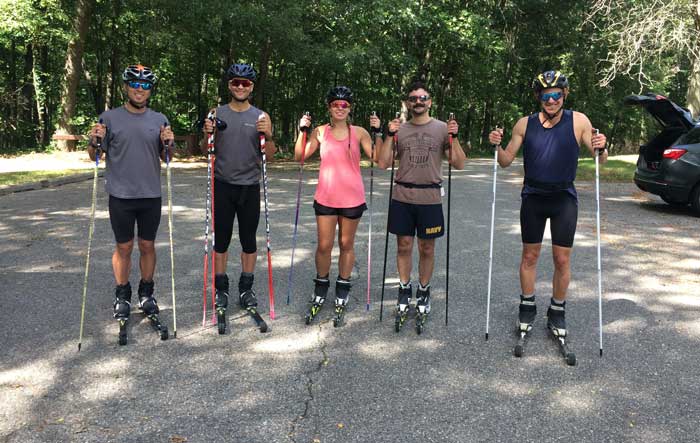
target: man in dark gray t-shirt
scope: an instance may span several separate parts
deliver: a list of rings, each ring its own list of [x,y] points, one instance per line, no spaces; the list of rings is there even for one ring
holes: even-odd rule
[[[129,278],[134,240],[134,226],[138,225],[138,241],[141,276],[138,292],[139,296],[139,306],[146,315],[158,315],[159,309],[153,294],[154,284],[153,279],[156,260],[154,243],[161,216],[160,160],[165,158],[163,148],[174,138],[167,119],[164,115],[149,108],[148,103],[157,80],[151,69],[141,65],[130,65],[123,73],[124,89],[128,99],[122,107],[106,111],[99,116],[99,123],[92,128],[88,151],[91,159],[95,159],[98,138],[102,141],[100,155],[106,154],[105,188],[109,196],[109,215],[117,246],[112,258],[114,276],[116,281],[114,315],[119,320],[128,320],[131,300],[131,289]]]
[[[214,110],[216,118],[225,123],[225,129],[217,130],[215,139],[214,222],[215,234],[214,238],[216,303],[217,311],[224,312],[228,306],[229,282],[226,272],[229,247],[232,235],[234,218],[238,218],[238,230],[241,247],[241,273],[238,284],[240,305],[253,313],[258,301],[253,290],[254,272],[257,255],[256,234],[260,216],[260,185],[262,160],[259,135],[264,134],[266,138],[265,151],[267,158],[272,158],[276,150],[273,139],[272,126],[269,115],[250,104],[249,97],[253,90],[257,75],[252,66],[236,62],[227,71],[228,87],[232,97],[230,102]],[[203,131],[207,134],[213,133],[215,126],[210,120],[205,120]],[[201,149],[206,153],[206,142]]]

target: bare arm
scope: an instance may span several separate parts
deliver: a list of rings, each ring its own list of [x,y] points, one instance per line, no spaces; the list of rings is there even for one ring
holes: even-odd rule
[[[607,149],[604,149],[606,142],[606,138],[604,134],[596,132],[587,116],[579,112],[574,112],[574,129],[580,144],[584,144],[593,157],[598,154],[597,150],[602,150],[599,157],[600,163],[606,163],[608,155]]]
[[[527,126],[528,117],[523,117],[514,125],[512,132],[512,136],[505,150],[498,148],[498,163],[503,168],[510,166],[515,158],[523,142]],[[502,132],[497,130],[492,132],[489,136],[490,142],[500,146],[502,136]]]

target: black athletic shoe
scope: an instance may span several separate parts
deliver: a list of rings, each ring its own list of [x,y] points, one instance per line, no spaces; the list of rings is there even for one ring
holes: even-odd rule
[[[534,295],[531,297],[526,298],[521,295],[520,298],[519,310],[518,323],[519,330],[527,332],[527,331],[531,330],[536,317],[537,309]]]

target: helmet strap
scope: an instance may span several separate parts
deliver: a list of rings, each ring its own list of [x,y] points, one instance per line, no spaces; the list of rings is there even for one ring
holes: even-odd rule
[[[547,120],[551,122],[553,120],[563,111],[563,103],[561,107],[555,113],[551,114],[546,111],[543,109],[542,108],[542,112],[545,116]]]

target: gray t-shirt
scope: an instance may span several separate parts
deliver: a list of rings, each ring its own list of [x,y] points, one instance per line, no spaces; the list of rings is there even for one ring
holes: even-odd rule
[[[160,152],[161,148],[160,133],[160,128],[169,121],[162,113],[147,109],[143,114],[131,113],[123,106],[118,108],[106,111],[100,115],[100,119],[107,128],[107,132],[102,147],[106,154],[105,188],[107,193],[115,197],[127,199],[148,198],[161,198],[160,172]]]
[[[215,174],[216,178],[227,183],[237,185],[251,185],[260,183],[261,173],[261,154],[259,134],[256,128],[256,123],[262,111],[253,106],[242,112],[233,111],[227,104],[216,108],[216,116],[227,124],[226,129],[217,132],[215,142],[216,155],[215,166]]]
[[[394,181],[420,185],[441,184],[443,179],[442,174],[442,167],[443,153],[448,147],[448,135],[446,123],[432,118],[428,123],[421,125],[416,125],[410,122],[403,123],[398,132],[397,158],[400,163]],[[393,199],[404,203],[421,204],[441,204],[441,188],[410,188],[396,184]]]

